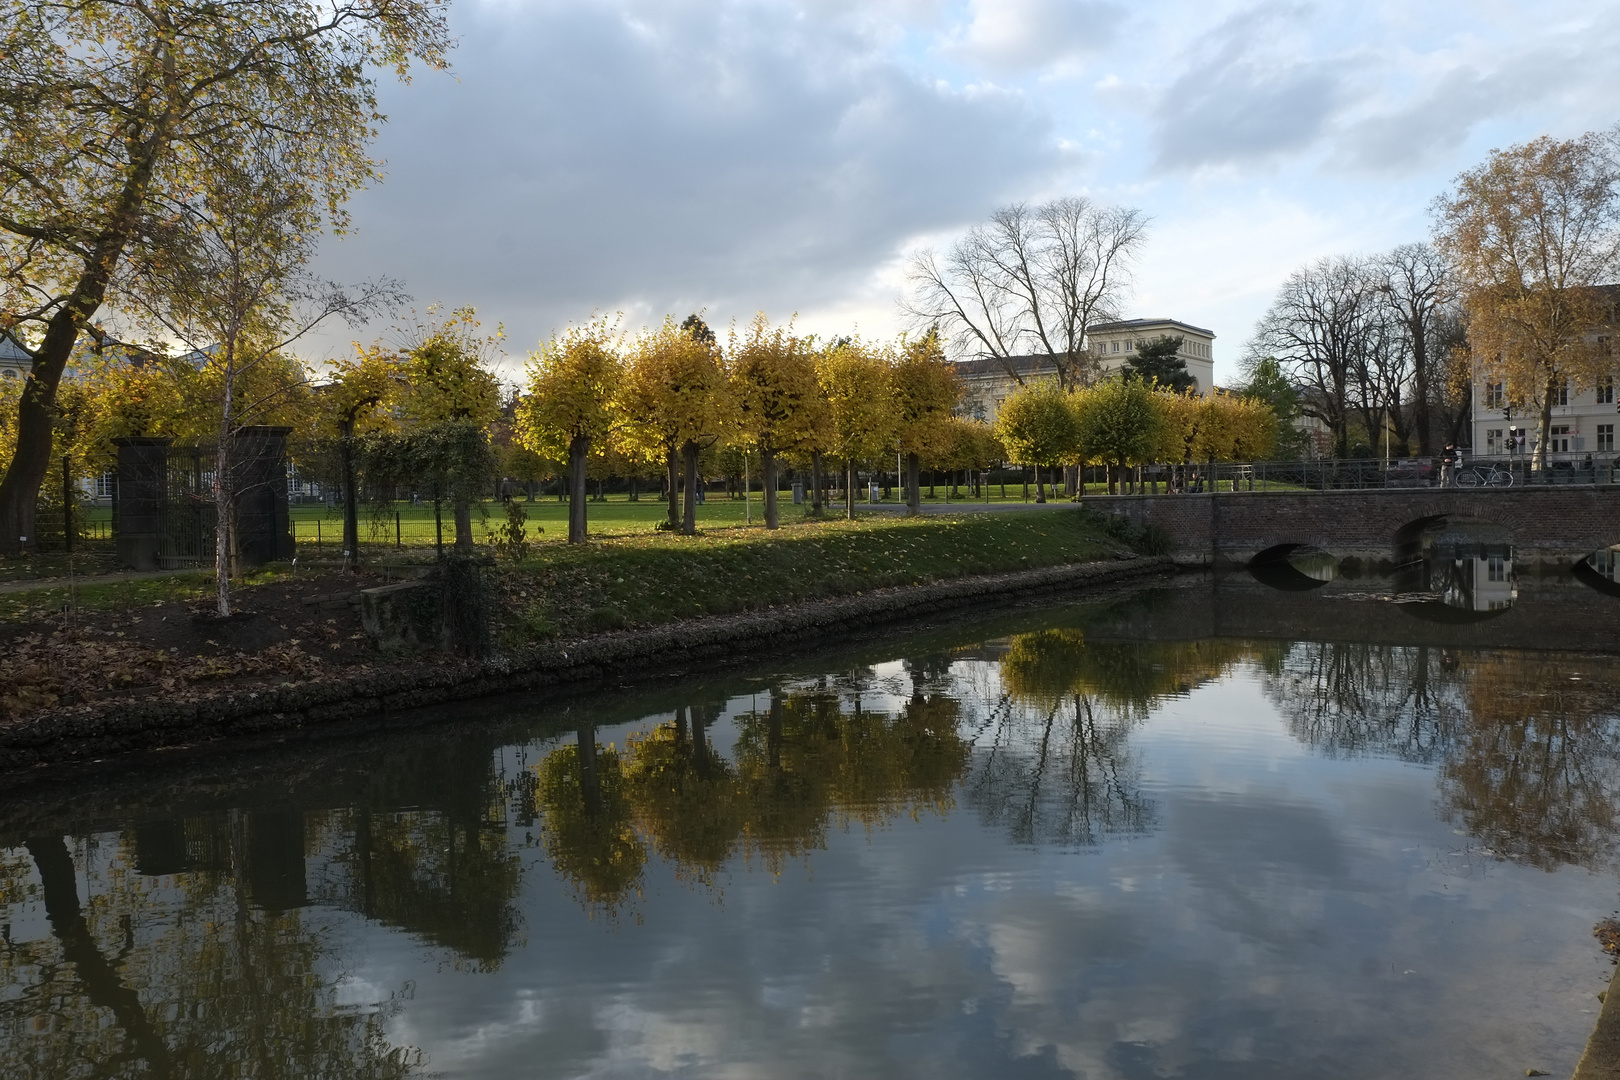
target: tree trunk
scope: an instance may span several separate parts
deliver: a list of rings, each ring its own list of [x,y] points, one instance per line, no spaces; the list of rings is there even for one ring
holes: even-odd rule
[[[813,517],[820,518],[823,513],[823,487],[824,481],[821,452],[817,450],[812,452],[811,458],[812,470],[812,496],[811,513]]]
[[[594,815],[600,808],[600,787],[597,766],[597,749],[593,724],[585,723],[575,730],[581,770],[581,788],[586,811]]]
[[[854,461],[850,460],[847,464],[845,497],[846,507],[846,519],[855,521],[855,498],[854,491],[856,480],[856,469]]]
[[[571,493],[569,511],[568,542],[572,544],[584,544],[587,538],[586,479],[586,463],[591,441],[588,437],[577,437],[571,440],[569,447],[569,472]]]
[[[696,492],[698,481],[698,455],[699,449],[697,443],[689,440],[682,447],[684,466],[685,489],[683,504],[683,516],[681,530],[685,535],[695,535],[695,518]]]
[[[344,527],[343,548],[354,562],[358,564],[358,501],[353,453],[353,432],[354,422],[352,418],[345,418],[342,423],[340,450],[344,492]]]
[[[1040,466],[1037,464],[1033,466],[1036,495],[1036,504],[1044,504],[1047,502],[1045,488],[1041,480]]]
[[[919,456],[915,453],[909,453],[905,456],[906,478],[906,503],[909,514],[915,515],[920,513],[920,495]]]
[[[216,547],[215,571],[216,591],[216,614],[223,618],[231,615],[230,573],[231,569],[230,521],[232,504],[232,440],[234,375],[234,357],[227,345],[221,416],[214,482],[214,500],[216,515],[215,539]]]
[[[454,501],[454,516],[456,536],[455,547],[458,552],[464,554],[471,554],[474,549],[474,541],[470,515],[470,501],[465,495],[458,495]]]
[[[1549,372],[1542,397],[1542,403],[1538,418],[1537,442],[1532,465],[1533,470],[1539,472],[1544,471],[1547,467],[1548,444],[1554,396],[1559,386],[1559,380],[1556,372]]]
[[[765,526],[769,530],[775,530],[779,528],[777,465],[775,451],[761,449]]]
[[[667,526],[670,531],[678,530],[681,523],[679,501],[679,458],[677,450],[672,447],[668,450],[666,459],[667,507]]]

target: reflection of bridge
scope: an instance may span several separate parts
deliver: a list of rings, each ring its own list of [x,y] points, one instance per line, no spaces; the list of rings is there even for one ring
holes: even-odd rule
[[[1084,503],[1093,509],[1126,517],[1138,525],[1154,525],[1169,533],[1176,555],[1198,561],[1247,563],[1256,556],[1285,545],[1314,546],[1341,558],[1354,557],[1373,562],[1393,560],[1398,548],[1426,527],[1452,518],[1500,525],[1510,537],[1516,562],[1573,563],[1620,540],[1620,485],[1546,487],[1233,492],[1194,494],[1085,497]]]
[[[1598,592],[1563,572],[1518,577],[1516,603],[1478,622],[1446,619],[1436,604],[1398,603],[1390,599],[1390,578],[1341,578],[1315,591],[1283,592],[1260,583],[1244,571],[1228,575],[1186,577],[1142,602],[1123,603],[1085,626],[1088,641],[1194,641],[1222,638],[1257,641],[1309,641],[1391,646],[1431,646],[1443,648],[1494,648],[1612,654],[1620,651],[1620,598]]]

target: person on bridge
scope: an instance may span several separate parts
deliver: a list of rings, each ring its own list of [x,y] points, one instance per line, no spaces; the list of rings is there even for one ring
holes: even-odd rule
[[[1441,487],[1449,487],[1454,485],[1456,469],[1459,461],[1459,454],[1454,443],[1448,442],[1443,450],[1442,461]]]

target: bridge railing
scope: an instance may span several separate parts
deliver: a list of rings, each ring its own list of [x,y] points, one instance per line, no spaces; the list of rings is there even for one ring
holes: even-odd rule
[[[1127,493],[1335,490],[1425,488],[1448,485],[1463,487],[1499,487],[1533,485],[1607,485],[1620,483],[1620,462],[1615,455],[1566,454],[1549,456],[1546,469],[1534,469],[1528,456],[1465,456],[1447,477],[1438,458],[1384,459],[1317,459],[1313,460],[1142,466],[1130,479]]]

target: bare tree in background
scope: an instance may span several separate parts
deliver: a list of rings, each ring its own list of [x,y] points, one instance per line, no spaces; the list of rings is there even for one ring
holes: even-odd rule
[[[1429,244],[1419,243],[1400,245],[1379,259],[1379,290],[1399,333],[1395,343],[1402,351],[1413,382],[1411,424],[1420,456],[1432,455],[1434,420],[1432,413],[1437,398],[1444,396],[1446,372],[1459,323],[1453,290],[1444,260]]]
[[[1024,380],[1012,358],[1035,351],[1050,356],[1066,389],[1088,382],[1086,335],[1088,324],[1117,317],[1130,286],[1132,264],[1146,238],[1148,219],[1140,210],[1100,205],[1079,197],[1064,197],[1035,207],[1020,202],[997,210],[986,223],[973,227],[943,255],[927,249],[914,255],[907,270],[911,288],[901,307],[922,328],[937,326],[958,355],[995,358],[1020,385]]]
[[[1345,257],[1328,257],[1296,270],[1284,283],[1270,308],[1260,321],[1248,346],[1252,358],[1273,356],[1293,383],[1302,388],[1301,411],[1322,421],[1333,435],[1335,455],[1346,456],[1349,448],[1349,419],[1359,397],[1368,328],[1377,321],[1377,297],[1363,262]]]

